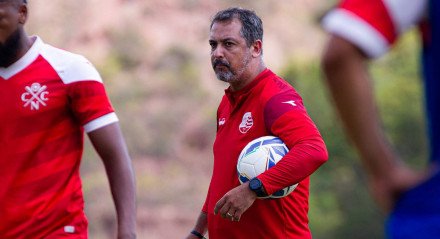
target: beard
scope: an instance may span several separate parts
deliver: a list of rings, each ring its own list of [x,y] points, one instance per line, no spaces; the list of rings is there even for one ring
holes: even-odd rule
[[[217,78],[221,81],[223,81],[229,83],[239,81],[242,74],[247,68],[250,61],[250,56],[246,55],[242,62],[242,65],[239,69],[235,70],[231,67],[228,61],[219,59],[215,59],[212,63],[213,68]],[[224,70],[219,70],[216,66],[221,66],[226,69]]]
[[[227,82],[231,82],[235,80],[236,78],[236,73],[231,69],[230,65],[227,61],[223,60],[220,60],[216,59],[212,64],[217,78],[222,81]],[[225,70],[221,70],[217,69],[218,66],[222,66],[223,67],[227,69]]]
[[[21,46],[20,43],[20,39],[21,35],[19,29],[18,29],[12,33],[6,40],[4,43],[0,43],[0,67],[7,67],[14,63],[16,59]]]

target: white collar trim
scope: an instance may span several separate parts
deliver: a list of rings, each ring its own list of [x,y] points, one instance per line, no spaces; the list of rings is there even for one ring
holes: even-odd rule
[[[23,70],[33,62],[39,55],[43,46],[44,46],[44,42],[37,36],[33,36],[34,39],[35,37],[35,41],[31,47],[26,53],[24,56],[23,56],[17,61],[8,67],[4,68],[5,67],[0,67],[0,77],[4,78],[6,80],[10,79],[10,78],[18,73]]]

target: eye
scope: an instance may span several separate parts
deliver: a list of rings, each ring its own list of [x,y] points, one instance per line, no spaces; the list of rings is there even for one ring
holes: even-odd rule
[[[209,41],[209,45],[211,46],[211,50],[213,50],[217,47],[217,43],[213,41]]]
[[[231,42],[226,42],[223,44],[227,47],[232,47],[234,44]]]

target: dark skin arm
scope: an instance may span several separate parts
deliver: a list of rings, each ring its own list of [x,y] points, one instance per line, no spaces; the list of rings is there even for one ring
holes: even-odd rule
[[[331,36],[322,59],[322,64],[325,75],[326,82],[347,134],[360,154],[361,160],[366,170],[369,181],[369,187],[374,197],[381,208],[385,211],[391,210],[398,196],[403,192],[419,183],[424,177],[424,176],[412,170],[404,164],[392,148],[386,137],[381,125],[376,103],[374,97],[371,77],[369,73],[367,64],[368,58],[357,48],[349,42],[337,36]]]
[[[88,134],[91,141],[95,149],[101,158],[104,164],[110,185],[111,191],[116,208],[118,225],[118,239],[132,239],[136,238],[136,210],[135,179],[130,157],[118,123],[113,123],[93,131]]]

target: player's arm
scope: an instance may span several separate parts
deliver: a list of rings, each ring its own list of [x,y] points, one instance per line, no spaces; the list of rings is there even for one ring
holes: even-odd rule
[[[367,57],[356,47],[349,42],[337,36],[331,36],[322,59],[322,64],[329,90],[347,132],[350,138],[359,152],[363,163],[369,176],[371,189],[378,202],[383,209],[388,210],[392,207],[397,195],[402,191],[414,185],[420,179],[414,173],[405,167],[391,148],[389,143],[384,135],[379,119],[377,107],[374,99],[372,83],[367,67]]]
[[[186,239],[195,239],[204,238],[204,236],[207,231],[207,213],[202,211],[199,215],[195,225],[191,232],[187,235]]]
[[[117,213],[118,229],[118,239],[132,239],[136,238],[136,224],[135,179],[130,157],[120,128],[118,123],[115,122],[87,133],[95,149],[103,161],[109,181]]]
[[[209,201],[210,193],[211,183],[210,183],[203,207],[196,221],[196,223],[189,233],[185,238],[188,239],[204,238],[203,237],[207,231],[208,227],[207,224],[208,199]],[[202,237],[199,236],[202,235]]]
[[[96,69],[87,59],[82,56],[72,54],[63,69],[62,77],[66,85],[71,109],[75,117],[87,133],[95,149],[101,158],[105,167],[117,213],[118,227],[118,239],[131,239],[136,237],[135,228],[136,211],[135,194],[135,185],[134,174],[126,145],[115,114],[105,90],[101,77]]]
[[[283,188],[300,182],[318,169],[328,158],[328,153],[324,142],[317,128],[312,120],[308,115],[302,103],[300,96],[293,90],[292,91],[277,95],[268,101],[265,107],[265,121],[266,127],[271,134],[280,137],[289,149],[289,152],[273,167],[259,175],[258,177],[262,182],[267,194],[271,194]]]

